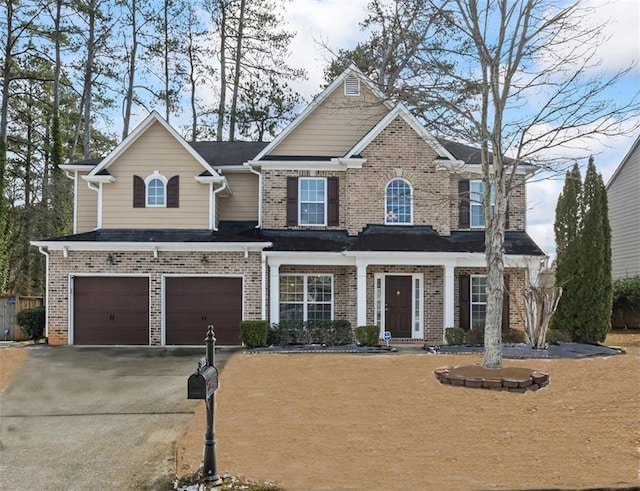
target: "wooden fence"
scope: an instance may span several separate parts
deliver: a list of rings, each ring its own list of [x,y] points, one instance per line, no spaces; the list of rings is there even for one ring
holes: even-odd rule
[[[2,296],[0,299],[0,341],[8,340],[19,341],[28,340],[29,338],[16,323],[15,317],[18,312],[25,309],[39,307],[44,305],[44,301],[43,297],[24,296]]]

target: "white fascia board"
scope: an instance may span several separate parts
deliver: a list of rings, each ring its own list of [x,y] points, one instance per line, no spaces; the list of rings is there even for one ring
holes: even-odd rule
[[[455,160],[453,161],[436,161],[436,170],[444,170],[458,172],[467,172],[471,173],[482,174],[482,164],[469,164],[461,160]],[[520,164],[516,170],[516,174],[521,175],[526,175],[535,173],[538,167],[526,164]]]
[[[254,160],[259,160],[272,151],[296,128],[319,106],[324,102],[333,91],[337,89],[346,78],[351,75],[355,75],[390,109],[394,106],[388,100],[382,92],[372,83],[370,79],[357,69],[355,65],[351,64],[348,68],[321,92],[295,119],[277,135],[277,137],[272,141],[256,156]]]
[[[171,134],[192,157],[205,169],[209,171],[212,175],[217,176],[217,173],[182,137],[157,111],[153,110],[134,130],[101,161],[101,163],[95,166],[89,175],[93,176],[110,165],[142,135],[153,123],[158,122]]]
[[[94,176],[88,175],[84,175],[80,177],[87,182],[98,183],[110,183],[114,182],[118,179],[117,178],[111,175],[100,175]]]
[[[399,103],[371,130],[346,154],[346,158],[361,153],[395,118],[399,116],[422,138],[435,150],[439,157],[451,160],[456,160],[426,129],[406,107],[403,103]]]
[[[211,183],[218,184],[226,182],[226,178],[222,176],[218,175],[214,175],[216,176],[194,176],[195,180],[200,183],[207,184]]]
[[[148,251],[152,252],[157,251],[181,251],[185,252],[194,251],[204,252],[229,251],[262,251],[266,248],[272,247],[272,242],[143,242],[101,242],[89,241],[85,242],[77,241],[31,241],[30,244],[36,247],[44,247],[50,250],[85,251]]]
[[[87,172],[92,170],[94,166],[89,165],[73,164],[63,164],[59,166],[61,170],[70,171],[87,171]]]
[[[367,160],[362,158],[341,158],[333,158],[329,161],[307,160],[278,160],[258,161],[254,160],[247,162],[248,166],[262,169],[277,170],[305,170],[328,171],[345,171],[352,168],[360,169]]]
[[[264,251],[263,255],[271,266],[290,265],[303,265],[348,266],[355,266],[355,258],[345,256],[343,252],[311,252],[273,251]]]

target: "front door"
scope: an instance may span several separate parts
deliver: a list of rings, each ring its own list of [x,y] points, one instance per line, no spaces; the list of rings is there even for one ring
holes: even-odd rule
[[[412,320],[412,276],[385,276],[385,330],[390,331],[393,338],[412,338],[411,328]]]

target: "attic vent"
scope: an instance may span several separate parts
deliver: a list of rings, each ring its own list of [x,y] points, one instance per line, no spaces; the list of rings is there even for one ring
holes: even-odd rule
[[[344,94],[348,96],[360,96],[360,80],[354,76],[350,76],[345,79],[344,84]]]

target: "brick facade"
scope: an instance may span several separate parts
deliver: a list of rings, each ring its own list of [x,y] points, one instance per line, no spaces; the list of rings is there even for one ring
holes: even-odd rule
[[[248,320],[261,318],[261,254],[257,252],[249,252],[246,258],[243,252],[159,252],[156,259],[151,251],[139,252],[115,252],[111,253],[115,261],[115,265],[107,264],[108,251],[70,251],[67,258],[63,257],[61,251],[50,251],[48,315],[48,337],[51,344],[68,344],[69,308],[69,280],[71,275],[148,275],[150,282],[150,336],[152,345],[160,345],[162,337],[162,274],[207,275],[225,275],[242,276],[244,288],[243,305],[243,318]]]
[[[396,176],[405,179],[413,186],[413,225],[430,225],[441,234],[447,235],[453,230],[459,230],[459,206],[458,183],[460,179],[479,179],[479,174],[470,172],[458,173],[436,165],[437,154],[403,119],[397,118],[374,139],[361,154],[367,160],[361,169],[348,169],[344,171],[263,170],[263,227],[269,229],[286,228],[286,191],[287,177],[339,177],[339,225],[331,228],[347,230],[349,234],[356,234],[369,224],[383,224],[385,216],[385,191],[387,183]],[[509,208],[509,230],[525,230],[525,198],[524,177],[519,175],[514,179]],[[296,228],[320,229],[324,227],[304,226]]]

